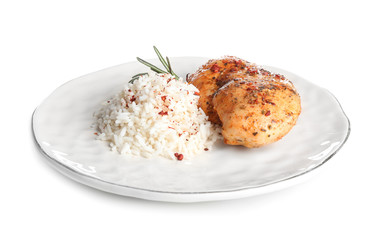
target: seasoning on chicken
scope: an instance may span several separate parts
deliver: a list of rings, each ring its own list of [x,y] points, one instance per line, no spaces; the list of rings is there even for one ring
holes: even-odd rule
[[[209,61],[198,69],[198,71],[194,73],[189,75],[187,81],[193,84],[200,90],[200,94],[199,105],[206,114],[211,122],[218,124],[221,124],[219,117],[213,107],[212,101],[214,93],[221,87],[231,80],[232,80],[234,75],[242,76],[242,75],[246,76],[251,75],[258,71],[257,66],[241,59],[234,57],[224,57],[226,58],[211,60]]]
[[[242,145],[251,148],[259,147],[276,141],[280,139],[288,133],[296,123],[301,110],[299,96],[293,87],[287,83],[259,80],[252,81],[240,80],[233,80],[218,90],[213,99],[214,108],[222,122],[222,134],[224,138],[224,143],[232,145]]]
[[[267,71],[245,61],[234,57],[227,57],[219,60],[211,60],[200,68],[195,74],[191,75],[189,79],[200,91],[201,100],[200,105],[212,122],[222,124],[222,133],[224,138],[224,142],[231,145],[242,145],[250,148],[259,147],[277,141],[287,134],[296,123],[298,117],[301,111],[300,98],[292,83],[283,76],[278,74],[273,74]]]

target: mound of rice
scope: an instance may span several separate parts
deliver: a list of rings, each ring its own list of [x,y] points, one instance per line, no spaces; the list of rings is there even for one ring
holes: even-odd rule
[[[188,83],[181,78],[176,80],[171,74],[160,74],[150,73],[147,75],[142,76],[132,84],[126,85],[122,91],[109,100],[102,104],[105,105],[94,115],[96,119],[96,124],[99,132],[98,139],[108,141],[111,149],[125,155],[139,156],[149,158],[155,156],[162,156],[167,158],[180,160],[189,158],[203,151],[210,149],[219,136],[219,129],[214,126],[208,121],[206,116],[202,109],[198,108],[199,90],[194,86]]]

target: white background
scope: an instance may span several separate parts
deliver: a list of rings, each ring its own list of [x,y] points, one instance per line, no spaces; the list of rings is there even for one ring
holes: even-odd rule
[[[375,40],[374,33],[375,13],[370,1],[258,1],[148,1],[19,1],[0,2],[0,24],[1,28],[0,47],[1,111],[0,222],[0,239],[374,239],[375,198],[371,194],[375,191],[374,125]],[[303,184],[281,191],[251,198],[219,202],[188,204],[161,203],[127,198],[98,191],[74,182],[52,169],[37,150],[31,135],[31,115],[36,106],[57,87],[69,80],[94,71],[133,60],[137,57],[154,58],[153,44],[170,56],[202,56],[212,58],[230,54],[261,64],[270,65],[286,69],[330,90],[338,98],[351,121],[352,133],[343,149],[329,161],[319,175]]]

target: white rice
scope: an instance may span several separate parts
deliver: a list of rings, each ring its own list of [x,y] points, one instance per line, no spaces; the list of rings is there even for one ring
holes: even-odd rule
[[[105,105],[95,114],[98,131],[98,139],[108,141],[111,150],[116,151],[123,155],[127,155],[138,156],[148,158],[156,156],[160,156],[172,159],[177,159],[179,154],[182,154],[185,160],[203,151],[210,149],[219,136],[219,129],[209,122],[205,114],[202,109],[198,108],[199,90],[194,86],[181,79],[175,79],[171,74],[161,74],[149,73],[148,75],[142,76],[132,84],[126,85],[122,91],[109,100],[102,104]]]

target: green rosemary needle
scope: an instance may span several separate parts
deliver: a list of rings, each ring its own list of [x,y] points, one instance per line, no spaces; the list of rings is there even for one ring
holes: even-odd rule
[[[164,59],[160,52],[156,47],[157,46],[153,46],[154,50],[156,53],[159,59],[163,65],[167,70],[168,72],[176,77],[179,77],[172,71],[168,57],[166,57],[167,61]]]
[[[160,61],[167,71],[165,71],[146,61],[138,57],[136,58],[137,60],[138,61],[143,64],[150,68],[151,70],[157,73],[168,73],[172,75],[177,79],[180,78],[173,72],[170,61],[168,57],[166,57],[166,61],[163,57],[158,49],[154,46],[153,47]],[[129,83],[133,84],[135,80],[139,79],[140,76],[148,74],[146,73],[140,73],[133,76]]]
[[[161,69],[146,61],[138,57],[136,59],[141,63],[151,68],[152,68],[152,70],[158,73],[167,73],[169,72],[164,71]]]
[[[147,73],[141,73],[134,75],[130,81],[128,82],[132,84],[133,84],[135,80],[138,80],[140,76],[147,75],[149,74]]]

